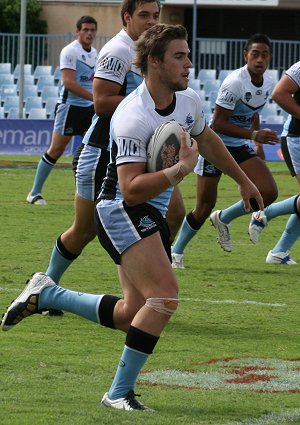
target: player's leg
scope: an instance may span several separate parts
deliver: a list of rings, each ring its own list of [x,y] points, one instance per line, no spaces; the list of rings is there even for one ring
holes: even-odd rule
[[[257,156],[253,156],[246,160],[238,163],[239,165],[252,182],[256,185],[260,192],[262,196],[264,201],[264,205],[267,206],[276,200],[278,193],[277,186],[275,181],[270,171],[262,159]],[[243,215],[248,214],[244,208],[243,201],[241,200],[227,208],[222,210],[220,214],[220,218],[224,223],[229,224],[234,219]]]
[[[197,175],[196,202],[195,208],[187,214],[183,221],[179,234],[172,248],[172,262],[173,268],[184,268],[183,263],[183,256],[184,250],[190,241],[200,229],[209,216],[215,205],[217,197],[217,188],[220,177],[205,177]]]
[[[184,219],[178,236],[172,248],[172,264],[173,268],[184,268],[183,257],[184,249],[202,226],[210,214],[215,205],[217,197],[217,188],[222,173],[215,167],[206,161],[203,157],[199,156],[198,162],[195,168],[195,172],[197,176],[196,201],[196,205],[194,209],[188,213]]]
[[[95,202],[97,194],[100,189],[103,179],[106,173],[106,167],[109,160],[109,153],[105,150],[87,145],[80,145],[78,148],[74,157],[74,170],[76,177],[76,191],[74,203],[74,207],[75,215],[73,224],[56,240],[46,274],[48,275],[58,284],[63,274],[72,263],[80,254],[86,245],[96,237],[96,228],[94,216],[95,212]]]
[[[167,221],[170,231],[170,243],[172,244],[178,232],[184,218],[185,214],[185,208],[183,200],[182,195],[178,187],[179,186],[175,186],[170,200],[166,217]]]
[[[169,259],[161,241],[160,234],[156,232],[128,248],[122,255],[121,266],[121,284],[124,290],[124,282],[134,288],[143,298],[146,302],[138,311],[130,324],[127,334],[125,344],[113,382],[109,390],[102,399],[102,403],[109,407],[121,408],[128,403],[127,397],[134,394],[134,389],[137,378],[142,368],[155,347],[162,331],[177,308],[178,298],[178,291],[176,279],[172,271]]]
[[[270,221],[280,215],[293,214],[299,216],[300,208],[300,198],[296,195],[284,200],[272,204],[268,206],[262,211],[254,212],[251,218],[248,231],[251,242],[255,244],[258,243],[261,232],[263,231]],[[299,188],[300,186],[300,162],[299,137],[281,137],[281,147],[284,158],[292,177],[296,177]],[[283,253],[284,259],[288,250],[292,247],[292,243],[287,243],[289,238],[292,242],[293,237],[289,230],[284,236],[284,245],[288,247],[285,251],[281,251],[282,248],[280,243],[275,252],[275,253]],[[294,235],[298,234],[297,225],[297,220],[296,217],[288,221],[289,229],[291,229],[292,224],[295,229],[292,234]],[[269,253],[267,259],[272,260],[272,255],[274,248]]]
[[[30,192],[27,197],[27,202],[32,204],[39,205],[45,205],[46,203],[42,196],[42,192],[44,184],[57,161],[63,153],[68,143],[70,142],[71,136],[67,136],[61,135],[53,131],[52,136],[51,144],[47,152],[43,155],[38,164],[34,181],[33,185]]]

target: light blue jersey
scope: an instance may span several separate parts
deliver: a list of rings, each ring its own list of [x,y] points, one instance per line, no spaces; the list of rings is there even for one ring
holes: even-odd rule
[[[281,135],[282,136],[295,136],[299,137],[300,135],[300,120],[290,115],[288,115],[288,117],[284,124],[283,131]],[[299,61],[295,63],[284,73],[298,86],[298,90],[293,96],[297,104],[300,105],[300,61]]]
[[[232,115],[230,119],[230,122],[239,127],[247,129],[251,128],[253,121],[255,120],[266,103],[274,87],[275,83],[272,77],[266,73],[264,74],[263,83],[259,87],[253,84],[246,65],[241,68],[234,71],[228,76],[224,80],[220,88],[216,102],[217,105],[225,109],[232,110]],[[238,147],[248,143],[248,140],[229,136],[224,134],[218,133],[222,139],[226,146]]]
[[[71,43],[62,49],[60,56],[60,69],[71,69],[76,71],[76,80],[83,88],[92,93],[92,89],[94,74],[94,70],[97,57],[97,53],[96,49],[92,47],[90,51],[85,50],[79,42],[76,40]],[[75,95],[70,91],[68,90],[62,85],[59,97],[59,103],[62,103],[74,106],[87,107],[91,106],[94,102]]]

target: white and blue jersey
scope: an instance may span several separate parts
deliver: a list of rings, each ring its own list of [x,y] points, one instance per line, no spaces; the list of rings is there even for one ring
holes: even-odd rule
[[[138,69],[132,64],[135,52],[135,43],[128,35],[126,31],[123,29],[104,45],[99,54],[97,60],[94,78],[98,78],[114,82],[120,85],[119,95],[126,96],[139,86],[143,79]],[[109,133],[110,117],[100,117],[95,114],[93,118],[92,123],[84,138],[83,143],[102,148],[107,148],[109,141]]]
[[[216,102],[217,105],[225,109],[232,110],[232,115],[230,118],[230,122],[235,125],[246,129],[250,129],[254,120],[256,119],[266,103],[274,87],[275,83],[274,78],[266,73],[264,75],[262,84],[259,86],[254,85],[252,81],[246,65],[241,68],[234,71],[228,76],[224,80],[220,88]],[[226,146],[238,147],[248,143],[248,140],[238,138],[219,133],[218,133]]]
[[[116,203],[123,199],[118,183],[117,172],[117,166],[127,163],[142,162],[147,163],[147,147],[150,139],[156,128],[167,121],[174,120],[180,123],[192,136],[196,136],[202,133],[205,127],[205,118],[202,110],[199,96],[190,88],[175,93],[173,102],[168,108],[163,111],[156,110],[154,102],[149,93],[145,81],[138,88],[120,103],[112,118],[110,135],[111,161],[108,167],[107,174],[104,180],[100,195],[100,199],[107,200],[115,200]],[[146,202],[159,210],[164,218],[165,217],[170,198],[173,188],[168,188],[162,194]]]
[[[285,73],[298,87],[298,91],[294,93],[293,97],[298,105],[300,106],[300,61],[291,66]],[[290,115],[288,115],[288,117],[284,124],[283,131],[281,135],[282,136],[300,136],[300,120]]]
[[[97,57],[97,51],[93,46],[90,51],[85,50],[79,42],[75,40],[62,49],[60,56],[60,70],[67,69],[73,69],[76,73],[76,80],[83,88],[92,93],[92,87],[94,75],[94,70]],[[76,96],[62,85],[59,96],[59,103],[62,103],[74,106],[85,107],[90,107],[93,103],[92,101]]]

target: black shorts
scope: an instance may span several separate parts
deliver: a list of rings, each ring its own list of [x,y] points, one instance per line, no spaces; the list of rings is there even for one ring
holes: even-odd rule
[[[197,175],[205,177],[218,177],[222,175],[222,171],[217,168],[203,157],[200,155],[197,164],[194,171]],[[253,148],[247,144],[237,147],[226,146],[227,149],[238,164],[239,164],[253,157],[257,156]]]
[[[58,103],[55,108],[55,114],[54,131],[59,134],[64,135],[70,136],[79,135],[84,136],[85,132],[89,129],[94,115],[95,114],[93,105],[86,107],[82,107]]]

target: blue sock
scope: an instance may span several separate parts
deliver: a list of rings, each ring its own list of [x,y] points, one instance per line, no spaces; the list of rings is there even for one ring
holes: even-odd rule
[[[182,224],[180,231],[175,243],[172,247],[172,253],[184,254],[183,253],[183,252],[186,246],[195,235],[196,234],[198,230],[193,229],[189,224],[187,221],[186,217],[185,217]]]
[[[289,218],[286,225],[284,230],[279,240],[275,246],[272,250],[273,253],[284,252],[289,251],[294,244],[300,236],[300,219],[296,214],[292,214]]]
[[[148,358],[149,354],[134,350],[129,348],[125,345],[113,382],[107,396],[112,400],[115,400],[119,398],[124,397],[130,390],[134,390],[135,383],[140,372],[145,363]]]
[[[92,321],[99,323],[99,306],[103,295],[87,294],[66,289],[56,285],[55,286],[47,287],[43,289],[39,297],[39,310],[44,308],[68,311]]]
[[[219,218],[223,223],[228,224],[233,220],[238,217],[248,214],[245,210],[244,207],[243,201],[238,201],[238,202],[221,211]]]
[[[66,250],[62,244],[59,236],[56,242],[52,252],[48,268],[45,274],[49,276],[58,284],[63,274],[78,256],[66,252]]]
[[[297,210],[296,201],[298,197],[298,195],[291,197],[282,201],[271,204],[267,207],[266,207],[264,211],[268,221],[278,216],[290,214],[294,214]]]
[[[32,189],[31,190],[31,195],[34,196],[38,194],[42,193],[42,189],[44,184],[46,180],[53,168],[55,163],[52,163],[49,161],[46,162],[45,157],[44,155],[40,161],[39,161],[36,172],[35,178]]]

